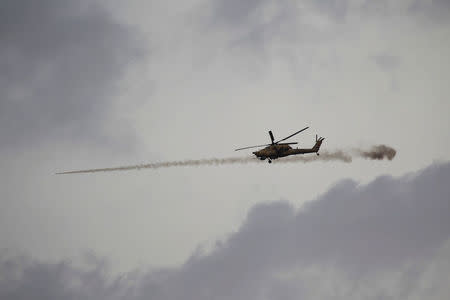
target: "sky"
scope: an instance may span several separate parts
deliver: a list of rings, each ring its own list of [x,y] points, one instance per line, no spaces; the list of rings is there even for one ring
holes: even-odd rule
[[[0,263],[0,299],[240,299],[314,299],[341,298],[362,299],[442,299],[450,292],[446,283],[450,277],[450,163],[449,119],[450,103],[450,2],[443,0],[403,0],[399,1],[331,0],[312,1],[232,0],[141,1],[5,0],[0,5]],[[383,143],[396,149],[398,155],[391,161],[373,161],[356,158],[350,163],[317,161],[309,163],[225,165],[55,176],[60,171],[110,167],[176,160],[250,156],[251,152],[233,152],[239,147],[269,142],[269,129],[279,139],[307,126],[311,128],[292,139],[304,147],[313,146],[315,133],[326,138],[321,149],[349,151]]]

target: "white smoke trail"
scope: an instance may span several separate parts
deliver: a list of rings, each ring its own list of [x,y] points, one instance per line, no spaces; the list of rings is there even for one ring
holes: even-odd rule
[[[272,161],[278,164],[279,163],[303,162],[305,163],[315,161],[341,161],[347,163],[353,162],[352,161],[352,156],[348,154],[344,153],[344,151],[340,150],[338,150],[333,152],[323,151],[320,152],[320,156],[314,155],[303,156],[299,155],[294,156],[290,156],[276,160]]]
[[[254,157],[232,157],[230,158],[217,158],[194,160],[187,160],[179,161],[163,162],[135,165],[117,167],[109,168],[91,169],[74,171],[61,172],[55,174],[64,174],[87,173],[118,171],[136,170],[145,169],[154,169],[171,167],[180,166],[189,166],[212,165],[235,164],[239,164],[255,162],[261,162]]]
[[[106,168],[80,170],[61,172],[55,174],[97,173],[95,172],[125,171],[130,170],[153,169],[182,166],[205,166],[231,164],[262,163],[261,161],[255,157],[231,157],[229,158],[217,158],[193,160],[187,160],[166,162],[162,162],[125,166]],[[314,155],[309,155],[305,156],[301,155],[289,156],[272,161],[278,164],[281,163],[286,163],[301,162],[306,163],[316,161],[339,161],[347,163],[352,162],[352,155],[342,150],[338,150],[333,152],[321,151],[320,156]],[[378,160],[386,158],[392,160],[397,152],[393,148],[383,145],[373,146],[370,150],[353,149],[353,155],[367,159]]]

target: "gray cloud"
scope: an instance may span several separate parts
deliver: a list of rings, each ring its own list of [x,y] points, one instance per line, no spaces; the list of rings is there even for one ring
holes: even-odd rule
[[[256,47],[260,49],[274,39],[285,39],[287,34],[292,37],[292,30],[296,31],[293,23],[295,19],[296,9],[295,5],[290,1],[253,0],[247,1],[231,1],[217,0],[212,2],[211,14],[207,26],[214,30],[218,28],[224,28],[233,32],[230,43],[230,47]],[[285,30],[289,26],[291,30]]]
[[[341,25],[348,25],[352,22],[349,17],[354,16],[366,18],[371,17],[389,17],[394,18],[405,15],[411,18],[423,17],[428,20],[435,21],[437,16],[444,20],[450,13],[450,2],[446,0],[429,1],[425,2],[418,0],[408,4],[397,5],[396,1],[385,0],[375,1],[368,0],[350,4],[348,0],[320,0],[288,1],[256,0],[240,1],[214,0],[211,8],[210,21],[206,24],[210,28],[225,28],[234,34],[232,46],[240,45],[256,47],[260,50],[275,41],[289,43],[295,42],[306,43],[322,41],[324,39],[331,40],[341,29]],[[326,24],[327,29],[322,28]]]
[[[380,69],[387,72],[395,69],[399,66],[400,62],[400,58],[396,56],[387,54],[380,54],[371,57],[372,59],[377,65]]]
[[[213,20],[219,24],[224,25],[228,25],[241,26],[247,24],[253,18],[257,18],[258,11],[268,3],[270,3],[270,0],[254,0],[242,1],[232,0],[230,1],[218,0],[213,2]]]
[[[178,268],[142,273],[135,272],[108,279],[105,266],[95,260],[88,271],[65,262],[54,264],[37,262],[24,259],[0,259],[0,299],[175,299],[263,299],[332,298],[337,296],[366,299],[415,298],[440,298],[447,291],[446,283],[439,278],[449,278],[449,269],[441,266],[449,259],[450,237],[450,189],[448,182],[450,175],[450,163],[433,165],[418,173],[396,178],[383,176],[366,185],[360,185],[350,180],[342,181],[327,192],[297,210],[286,201],[257,205],[252,208],[240,229],[221,242],[210,253],[199,250],[184,264]]]
[[[2,71],[0,75],[0,137],[2,146],[20,144],[24,142],[46,140],[56,137],[60,138],[90,140],[109,142],[104,129],[109,122],[108,118],[114,106],[113,97],[117,91],[118,80],[122,77],[128,65],[144,57],[144,45],[134,30],[116,22],[106,9],[92,1],[46,0],[37,2],[28,0],[9,0],[1,2],[0,17],[0,64]]]
[[[37,262],[23,257],[14,259],[4,258],[0,265],[0,299],[46,299],[50,300],[71,299],[126,299],[130,292],[131,282],[118,277],[111,281],[108,280],[107,267],[98,260],[96,261],[89,259],[85,260],[86,267],[76,267],[69,261],[64,261],[56,263],[49,263]],[[127,278],[132,278],[131,274]]]
[[[421,14],[428,18],[432,18],[435,21],[447,21],[450,14],[450,2],[447,0],[438,0],[426,1],[414,0],[409,8],[412,13]]]
[[[348,9],[348,5],[347,0],[321,0],[317,1],[312,1],[311,4],[322,13],[334,19],[335,20],[340,21],[344,20],[347,15]]]
[[[291,1],[255,0],[239,1],[233,0],[229,1],[223,0],[214,0],[212,8],[212,21],[218,25],[236,27],[262,25],[264,24],[269,25],[272,21],[272,25],[276,26],[283,22],[289,21],[285,17],[303,17],[306,8],[314,12],[327,16],[336,21],[342,21],[346,17],[348,10],[348,6],[347,1],[326,0],[312,1],[302,1],[297,4]],[[294,13],[298,13],[301,15],[289,14],[289,12]]]

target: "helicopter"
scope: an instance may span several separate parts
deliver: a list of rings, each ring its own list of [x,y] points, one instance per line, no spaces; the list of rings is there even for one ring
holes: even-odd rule
[[[312,148],[293,148],[289,145],[295,144],[299,144],[296,142],[292,142],[280,143],[300,133],[309,128],[310,127],[306,127],[282,139],[275,141],[272,131],[268,132],[271,140],[271,144],[260,145],[256,146],[252,146],[235,149],[235,151],[238,151],[246,149],[261,147],[266,147],[262,149],[251,153],[261,160],[267,159],[268,163],[272,163],[272,160],[292,155],[311,153],[316,153],[316,155],[319,155],[319,150],[322,143],[325,138],[322,137],[318,138],[317,134],[315,144]]]

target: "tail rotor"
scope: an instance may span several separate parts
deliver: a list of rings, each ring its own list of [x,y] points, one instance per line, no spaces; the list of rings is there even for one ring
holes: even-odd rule
[[[317,156],[319,156],[319,150],[322,143],[322,141],[326,138],[320,137],[319,138],[317,134],[316,133],[315,140],[316,142],[313,148],[313,149],[316,153]]]

